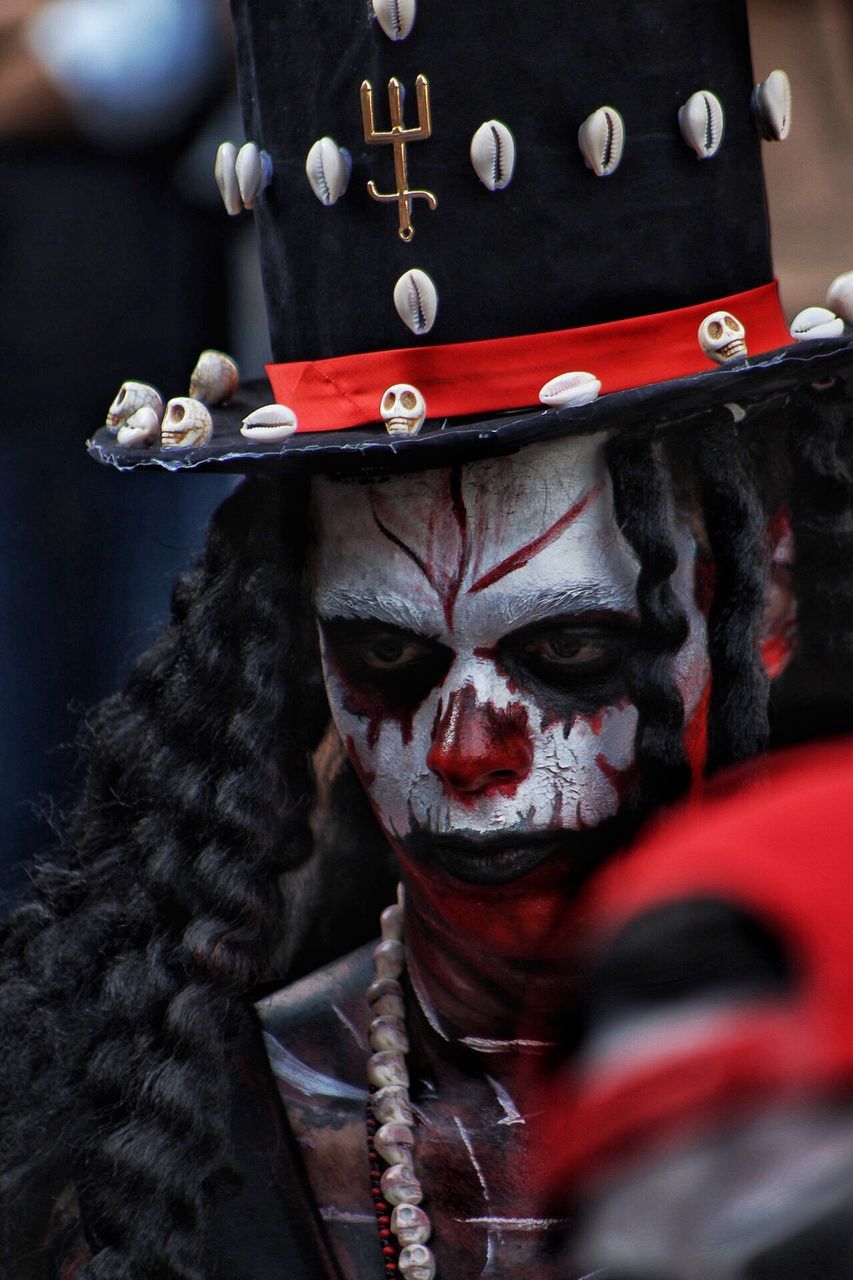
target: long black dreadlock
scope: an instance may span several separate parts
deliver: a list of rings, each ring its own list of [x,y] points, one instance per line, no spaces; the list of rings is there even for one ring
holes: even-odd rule
[[[79,1246],[78,1211],[86,1231],[85,1280],[203,1280],[211,1271],[204,1254],[205,1208],[233,1176],[229,1145],[230,1050],[251,1018],[251,993],[280,974],[272,959],[287,917],[280,877],[304,864],[310,853],[311,755],[327,726],[301,556],[307,517],[304,481],[247,481],[215,515],[199,565],[174,591],[172,624],[139,663],[125,689],[103,705],[90,724],[85,787],[69,826],[66,852],[34,869],[32,901],[12,913],[1,934],[0,1040],[8,1049],[0,1058],[0,1199],[8,1259],[28,1232],[40,1194],[65,1206],[65,1216],[55,1226],[58,1252]],[[755,459],[770,438],[776,455],[797,455],[789,495],[804,655],[815,669],[833,653],[853,726],[853,647],[849,573],[853,527],[846,409],[832,390],[801,395],[765,428],[718,421],[678,448],[649,432],[609,447],[617,519],[639,559],[640,642],[625,674],[639,714],[637,757],[644,804],[657,805],[683,793],[690,779],[684,746],[684,710],[672,667],[688,626],[670,583],[677,560],[667,502],[668,470],[689,469],[717,581],[708,626],[712,681],[709,769],[759,751],[767,738],[768,687],[756,651],[768,566],[766,523],[780,497]]]

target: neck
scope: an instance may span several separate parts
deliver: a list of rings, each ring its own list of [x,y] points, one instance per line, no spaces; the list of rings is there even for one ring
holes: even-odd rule
[[[410,980],[423,1017],[439,1041],[462,1046],[483,1057],[483,1070],[488,1072],[502,1059],[548,1055],[559,1035],[554,1032],[572,1002],[576,969],[572,953],[576,930],[568,899],[552,886],[492,887],[463,886],[455,892],[437,892],[415,875],[406,877],[405,937]]]

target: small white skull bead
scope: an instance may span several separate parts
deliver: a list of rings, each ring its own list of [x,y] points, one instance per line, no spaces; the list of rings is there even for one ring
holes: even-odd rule
[[[223,404],[230,400],[239,387],[239,372],[235,361],[224,352],[209,349],[202,352],[190,378],[189,389],[189,397],[196,399],[209,406]]]
[[[705,318],[699,328],[698,335],[699,343],[706,356],[715,363],[723,365],[747,355],[746,332],[742,323],[729,313],[719,310]]]
[[[386,1086],[372,1095],[371,1108],[374,1116],[380,1124],[384,1124],[393,1122],[411,1126],[414,1124],[414,1116],[407,1090],[399,1086]]]
[[[426,417],[426,404],[423,396],[417,388],[407,384],[395,384],[388,388],[383,395],[380,408],[381,416],[389,434],[411,436],[418,433]]]
[[[392,1122],[383,1125],[377,1130],[374,1139],[374,1146],[376,1151],[387,1164],[412,1164],[412,1150],[414,1143],[414,1137],[412,1129],[406,1125]]]
[[[115,432],[121,423],[125,422],[142,407],[151,407],[160,419],[163,415],[163,400],[156,388],[144,383],[133,381],[126,381],[122,385],[108,412],[105,425]]]
[[[434,1280],[436,1272],[435,1260],[431,1250],[423,1244],[416,1244],[404,1248],[401,1252],[398,1267],[405,1280]]]
[[[405,1203],[419,1205],[423,1198],[423,1191],[415,1174],[409,1165],[402,1163],[398,1163],[385,1170],[381,1177],[380,1186],[383,1195],[386,1201],[394,1206]]]
[[[369,1036],[371,1048],[375,1051],[383,1051],[388,1050],[403,1053],[409,1053],[409,1043],[404,1020],[390,1015],[380,1015],[371,1021],[369,1029]]]
[[[160,419],[155,410],[149,406],[143,406],[119,426],[116,439],[119,446],[134,448],[154,443],[159,435]]]
[[[166,449],[184,449],[205,444],[209,441],[212,434],[213,425],[210,413],[200,401],[187,397],[178,397],[169,401],[161,427],[161,448]]]
[[[402,1246],[410,1246],[418,1244],[424,1244],[429,1240],[431,1233],[431,1224],[428,1215],[420,1208],[411,1204],[399,1204],[393,1211],[391,1218],[390,1228]]]
[[[368,1060],[367,1069],[369,1083],[379,1089],[389,1085],[397,1085],[405,1088],[409,1087],[410,1082],[404,1055],[393,1051],[380,1051],[372,1054]]]

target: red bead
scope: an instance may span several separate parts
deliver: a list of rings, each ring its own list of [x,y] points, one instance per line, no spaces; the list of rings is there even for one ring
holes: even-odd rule
[[[375,1202],[375,1207],[378,1213],[387,1213],[388,1209],[388,1205],[382,1200],[380,1199]]]
[[[378,1223],[380,1227],[390,1227],[390,1216],[382,1214],[378,1218]]]
[[[394,1257],[395,1251],[392,1245],[385,1245],[383,1248],[383,1254],[385,1257],[390,1259]]]
[[[386,1228],[381,1228],[379,1232],[380,1239],[385,1240],[390,1240],[391,1236],[390,1229]]]

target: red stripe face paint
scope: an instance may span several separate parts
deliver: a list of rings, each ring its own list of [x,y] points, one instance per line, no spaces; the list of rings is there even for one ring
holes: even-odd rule
[[[590,830],[619,811],[635,784],[633,764],[637,714],[624,685],[624,656],[637,639],[636,559],[616,526],[601,436],[531,446],[512,456],[369,483],[319,478],[314,483],[315,593],[328,695],[335,721],[355,760],[379,820],[401,857],[427,876],[432,859],[461,883],[494,884],[519,881],[548,855],[549,842],[568,831]],[[690,619],[690,635],[675,663],[688,723],[700,701],[708,675],[704,620],[694,595],[695,546],[685,525],[675,530],[680,562],[674,585]]]

